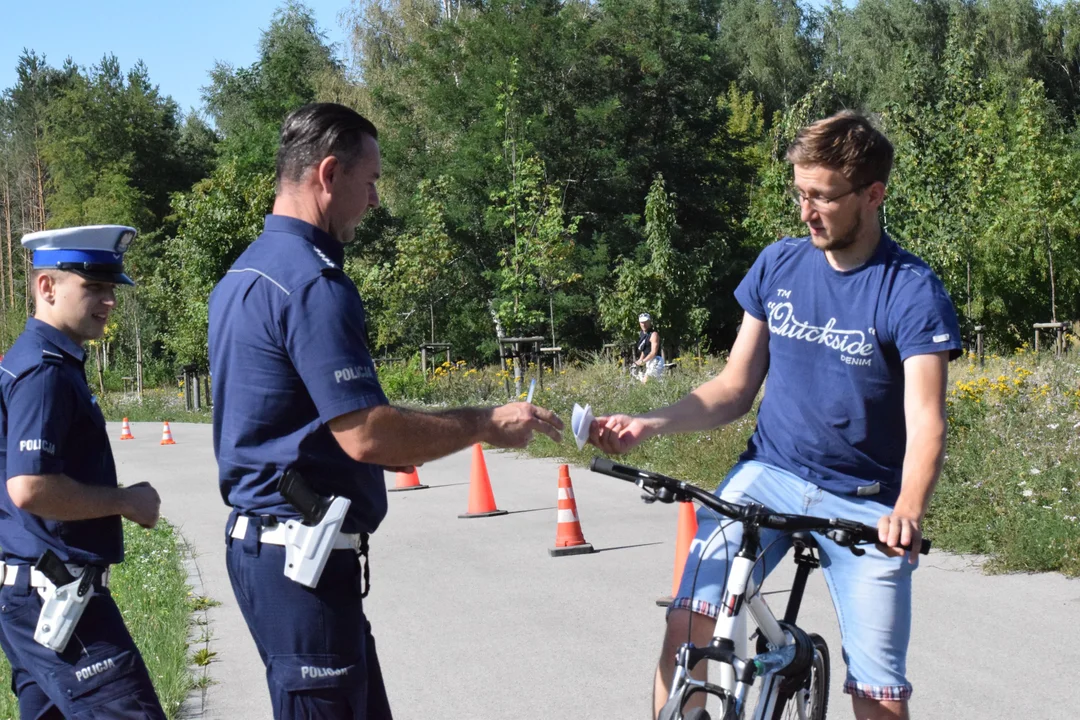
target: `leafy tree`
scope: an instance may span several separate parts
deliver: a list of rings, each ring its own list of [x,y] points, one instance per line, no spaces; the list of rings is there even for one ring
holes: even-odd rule
[[[190,192],[175,196],[173,202],[178,224],[177,236],[166,240],[164,255],[153,289],[155,306],[169,317],[168,328],[164,334],[164,344],[180,364],[194,364],[205,369],[207,363],[208,297],[213,287],[242,252],[262,231],[265,215],[271,210],[274,194],[274,178],[272,174],[247,175],[239,170],[239,162],[233,161],[220,166],[206,179],[196,184]]]
[[[219,61],[210,74],[212,83],[203,89],[206,107],[223,139],[221,150],[227,157],[235,157],[242,172],[266,172],[273,168],[281,123],[289,112],[316,99],[316,88],[324,75],[340,72],[340,66],[334,56],[334,48],[327,44],[325,34],[319,30],[311,10],[304,4],[290,0],[275,12],[268,29],[263,32],[259,44],[259,59],[247,68],[236,68]]]
[[[371,262],[363,256],[350,260],[347,269],[356,280],[363,296],[369,301],[367,305],[375,332],[373,339],[376,347],[388,347],[406,339],[413,345],[423,341],[442,341],[437,332],[437,318],[446,319],[456,305],[453,301],[468,285],[468,279],[461,271],[461,251],[447,230],[445,218],[445,201],[448,181],[445,177],[435,181],[423,180],[414,196],[415,214],[421,221],[406,228],[387,231],[393,240],[393,259],[383,263]]]
[[[534,297],[539,291],[549,295],[549,310],[553,313],[551,295],[556,289],[577,279],[578,275],[565,267],[573,251],[573,240],[580,218],[566,219],[562,202],[562,188],[546,181],[543,161],[532,152],[529,144],[521,140],[520,120],[515,96],[517,75],[516,61],[511,60],[510,80],[499,97],[498,106],[503,112],[502,128],[506,131],[501,154],[495,162],[509,174],[507,187],[491,193],[490,219],[507,237],[507,242],[499,251],[499,267],[494,273],[496,295],[494,305],[496,316],[508,332],[516,334],[533,331],[543,320],[543,312],[536,306]]]
[[[618,336],[629,337],[637,326],[637,314],[647,310],[663,330],[662,338],[671,353],[682,344],[700,339],[708,321],[708,311],[700,305],[710,274],[711,266],[684,256],[674,248],[673,239],[678,230],[675,218],[675,199],[665,188],[664,178],[658,174],[646,199],[644,243],[636,258],[622,258],[617,266],[614,292],[602,296],[600,307],[605,327]]]
[[[721,44],[729,50],[728,61],[735,69],[741,87],[753,89],[756,98],[770,113],[788,106],[804,94],[812,83],[821,51],[814,38],[818,31],[819,20],[816,13],[807,11],[797,0],[728,0],[721,5]]]

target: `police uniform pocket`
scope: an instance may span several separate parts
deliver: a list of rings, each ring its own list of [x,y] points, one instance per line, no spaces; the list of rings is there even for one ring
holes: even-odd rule
[[[99,650],[79,660],[76,664],[59,668],[53,671],[52,675],[56,686],[69,705],[64,714],[72,718],[94,717],[92,713],[83,714],[119,697],[126,697],[138,694],[141,689],[140,675],[135,672],[139,666],[139,659],[135,652],[112,647]],[[78,642],[74,636],[72,642]]]
[[[340,656],[328,654],[309,654],[305,655],[272,655],[268,664],[268,678],[275,717],[292,720],[302,718],[326,718],[330,720],[363,717],[367,687],[367,679],[361,663],[343,663]]]
[[[35,589],[27,594],[19,594],[12,586],[4,586],[0,594],[0,617],[5,622],[12,622],[24,617],[27,613],[34,612],[34,622],[43,605],[40,596]]]
[[[270,658],[268,672],[272,684],[287,692],[354,687],[360,683],[363,678],[360,663],[343,663],[340,656],[324,654],[308,654],[306,655],[277,655]]]

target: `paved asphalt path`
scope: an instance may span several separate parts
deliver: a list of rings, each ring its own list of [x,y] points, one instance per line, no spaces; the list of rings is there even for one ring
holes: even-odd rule
[[[665,616],[653,601],[670,590],[677,512],[674,507],[642,504],[634,487],[575,467],[571,471],[585,538],[600,552],[560,558],[548,557],[556,533],[557,463],[493,451],[485,454],[497,504],[510,514],[493,518],[458,519],[466,509],[471,454],[467,451],[420,468],[420,478],[430,489],[390,495],[390,513],[371,545],[372,589],[367,604],[397,720],[646,719],[652,676]],[[915,718],[1076,719],[1075,687],[1080,667],[1080,582],[1055,575],[984,576],[972,559],[935,553],[925,559],[915,576],[915,620],[908,672],[916,690],[911,707]],[[214,685],[188,702],[187,717],[238,720],[271,718],[263,668],[232,595],[225,568],[223,530],[227,514],[218,492],[209,425],[173,424],[176,446],[160,447],[161,427],[137,422],[134,441],[113,442],[122,483],[150,480],[162,495],[162,514],[177,526],[194,552],[192,579],[195,591],[222,602],[208,612],[215,658],[209,669]],[[800,625],[825,636],[833,652],[832,717],[850,717],[848,700],[841,693],[843,670],[836,620],[822,577],[811,577]],[[765,592],[783,591],[792,573],[785,562],[765,585]],[[786,594],[768,596],[780,615]],[[110,435],[120,437],[119,425],[110,423]]]

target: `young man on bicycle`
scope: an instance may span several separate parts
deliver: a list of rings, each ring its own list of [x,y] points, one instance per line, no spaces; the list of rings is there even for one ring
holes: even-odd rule
[[[732,422],[749,411],[767,375],[768,382],[749,447],[718,490],[727,501],[760,503],[776,511],[846,518],[879,527],[881,544],[859,557],[819,536],[823,567],[840,623],[848,669],[846,684],[857,720],[906,720],[911,686],[904,674],[911,619],[911,578],[921,540],[921,524],[943,463],[946,433],[945,393],[948,361],[959,354],[960,340],[955,310],[940,281],[923,261],[902,249],[882,231],[878,218],[893,160],[892,144],[863,117],[843,112],[802,129],[786,154],[794,169],[793,197],[810,232],[809,237],[782,239],[763,250],[735,293],[745,317],[724,371],[673,405],[638,416],[616,415],[599,418],[591,428],[590,442],[608,453],[623,453],[655,435],[706,430]],[[670,609],[655,684],[655,713],[667,699],[677,649],[689,637],[697,646],[709,643],[719,611],[727,561],[738,550],[741,532],[736,524],[715,539],[716,522],[703,514],[678,595]],[[767,560],[769,571],[779,558],[774,551]],[[706,663],[699,663],[694,674],[703,677]]]

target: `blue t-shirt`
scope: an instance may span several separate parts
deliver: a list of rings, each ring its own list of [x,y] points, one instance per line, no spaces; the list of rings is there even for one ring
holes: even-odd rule
[[[6,481],[16,476],[62,474],[87,485],[117,487],[117,474],[103,415],[88,387],[84,370],[84,350],[59,330],[35,318],[29,318],[24,331],[6,353],[0,366],[0,465],[4,482],[0,486],[0,551],[7,562],[27,564],[35,562],[49,548],[67,563],[105,565],[123,561],[122,521],[119,515],[80,521],[46,520],[16,507],[8,494]]]
[[[263,232],[242,254],[212,292],[209,304],[209,346],[214,408],[213,431],[222,495],[226,502],[244,514],[296,518],[300,516],[276,490],[277,479],[286,469],[295,469],[319,494],[349,497],[352,504],[343,529],[348,532],[373,532],[386,514],[387,498],[382,467],[353,461],[339,446],[326,423],[341,415],[387,403],[366,345],[365,313],[357,288],[343,271],[344,246],[319,228],[294,218],[269,215]]]
[[[893,505],[899,495],[906,440],[903,361],[912,356],[947,351],[951,360],[960,354],[960,335],[954,307],[939,279],[926,264],[884,235],[873,257],[861,267],[843,272],[835,270],[808,238],[784,238],[763,250],[737,289],[736,299],[751,316],[769,324],[769,369],[755,431],[743,456],[778,466],[836,494],[869,494],[884,504]]]

